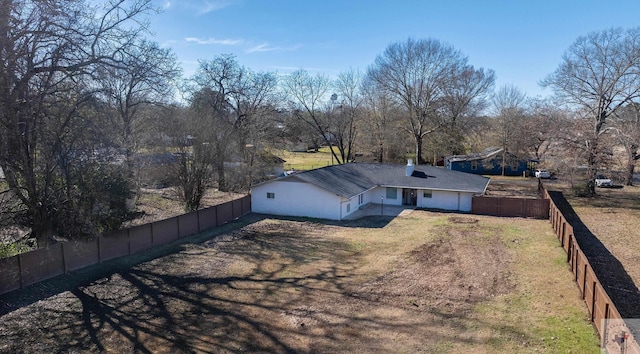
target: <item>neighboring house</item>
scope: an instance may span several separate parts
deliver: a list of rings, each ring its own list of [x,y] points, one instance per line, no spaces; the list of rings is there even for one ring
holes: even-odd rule
[[[389,205],[402,205],[445,210],[470,212],[472,197],[485,192],[489,179],[485,177],[431,166],[416,166],[409,160],[408,166],[366,163],[351,163],[331,166],[294,174],[268,181],[253,187],[251,193],[252,211],[258,213],[292,216],[298,216],[341,220],[370,203]]]
[[[263,151],[255,156],[254,161],[254,166],[263,169],[268,175],[279,176],[283,174],[285,170],[284,167],[285,160],[277,156],[265,151]]]
[[[506,155],[506,163],[504,167],[504,175],[515,176],[522,176],[525,171],[529,170],[528,161],[521,159],[510,153],[503,154],[503,148],[490,147],[480,152],[466,155],[456,155],[445,157],[445,166],[448,170],[465,172],[477,174],[492,175],[502,175],[503,171],[502,160],[504,155]]]

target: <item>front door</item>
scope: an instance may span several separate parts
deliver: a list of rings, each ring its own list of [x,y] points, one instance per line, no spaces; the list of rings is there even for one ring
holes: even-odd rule
[[[417,190],[415,189],[403,189],[403,205],[416,206],[417,204]]]

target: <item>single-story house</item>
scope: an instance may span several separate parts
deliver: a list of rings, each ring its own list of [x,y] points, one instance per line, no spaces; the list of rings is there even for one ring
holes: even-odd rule
[[[504,170],[506,176],[522,176],[525,171],[529,170],[529,161],[521,159],[514,155],[509,153],[503,154],[503,148],[491,147],[485,149],[480,152],[466,155],[455,155],[445,157],[445,166],[448,170],[465,172],[477,174],[490,175],[502,175],[503,172],[502,165],[503,156],[506,155],[506,162]]]
[[[485,193],[490,178],[431,166],[415,166],[410,159],[406,166],[400,165],[365,163],[351,163],[331,166],[293,174],[264,182],[253,187],[251,191],[252,212],[288,216],[297,216],[341,220],[370,203],[389,205],[404,205],[425,208],[467,212],[471,211],[472,196]]]

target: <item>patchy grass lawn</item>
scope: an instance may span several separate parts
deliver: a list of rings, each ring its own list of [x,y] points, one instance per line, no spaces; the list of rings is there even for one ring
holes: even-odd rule
[[[35,301],[0,317],[0,352],[104,352],[203,353],[250,352],[299,353],[333,352],[389,353],[444,352],[554,352],[599,353],[598,342],[581,299],[548,221],[500,218],[416,211],[394,219],[375,217],[344,224],[295,219],[272,219],[253,214],[236,223],[239,227],[217,234],[202,234],[183,244],[178,252],[154,258],[129,268],[113,263],[110,272],[100,274],[84,285],[55,288],[52,296]]]
[[[337,163],[332,156],[329,147],[321,147],[318,152],[293,152],[285,150],[275,150],[271,152],[285,161],[284,166],[285,170],[296,170],[300,171],[313,169],[328,166]],[[335,152],[339,155],[338,149],[334,147]]]

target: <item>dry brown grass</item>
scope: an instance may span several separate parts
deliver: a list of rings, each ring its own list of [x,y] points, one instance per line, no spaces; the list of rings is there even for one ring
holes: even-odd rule
[[[1,316],[0,352],[144,352],[165,353],[188,352],[273,352],[277,353],[356,352],[364,353],[465,352],[598,352],[598,342],[564,261],[565,257],[547,221],[485,217],[418,211],[393,219],[375,217],[348,223],[338,223],[264,218],[254,215],[244,220],[245,226],[209,237],[208,241],[183,244],[181,251],[129,267],[116,268],[86,284],[57,291],[51,296]]]
[[[134,209],[140,213],[138,217],[123,224],[123,228],[139,225],[166,219],[186,213],[184,207],[180,200],[178,192],[175,187],[157,189],[147,188],[142,189],[140,196]],[[207,189],[202,199],[201,204],[202,208],[218,205],[240,197],[244,195],[230,192],[220,192],[215,189]]]

